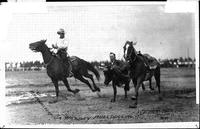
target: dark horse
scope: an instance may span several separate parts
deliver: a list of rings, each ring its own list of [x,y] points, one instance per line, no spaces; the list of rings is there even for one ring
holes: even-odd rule
[[[127,41],[124,46],[124,56],[125,60],[129,63],[130,69],[129,67],[130,72],[130,76],[134,84],[135,88],[135,96],[132,96],[132,99],[136,101],[132,105],[128,106],[131,108],[135,108],[137,107],[138,95],[138,91],[143,82],[144,81],[149,80],[153,75],[156,81],[156,84],[158,88],[159,96],[160,94],[160,65],[158,62],[156,68],[149,71],[145,64],[144,57],[140,55],[137,55],[136,51],[135,53],[135,48],[133,46],[133,42],[129,41]],[[159,97],[161,100],[160,96]],[[128,44],[128,48],[127,46]]]
[[[65,85],[68,90],[69,91],[75,94],[79,92],[79,89],[72,90],[69,85],[67,79],[67,71],[68,73],[66,66],[61,59],[54,55],[52,55],[52,53],[45,43],[46,41],[47,40],[43,40],[39,41],[29,44],[29,48],[35,52],[41,52],[43,57],[44,62],[46,66],[48,76],[50,77],[55,87],[56,93],[56,102],[58,99],[59,92],[58,81],[63,81]],[[92,71],[95,75],[98,81],[100,77],[100,76],[98,71],[89,63],[86,61],[75,56],[71,56],[70,59],[72,63],[72,71],[74,75],[75,78],[87,84],[89,87],[93,92],[98,91],[100,91],[100,88],[95,85],[93,77],[92,75],[88,73],[88,70]],[[93,88],[90,84],[89,81],[83,78],[83,76],[91,79],[93,83]]]

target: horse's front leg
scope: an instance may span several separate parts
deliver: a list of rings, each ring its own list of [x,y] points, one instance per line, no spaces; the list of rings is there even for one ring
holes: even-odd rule
[[[138,91],[142,83],[142,79],[144,79],[139,77],[137,80],[137,83],[135,89],[135,95],[130,98],[135,101],[133,103],[133,104],[128,107],[130,108],[137,108],[138,98]]]
[[[154,90],[154,88],[152,86],[152,79],[150,77],[149,82],[150,87],[148,87],[152,90]]]
[[[54,103],[58,101],[59,93],[58,80],[51,78],[53,79],[51,79],[55,87],[56,93],[56,99],[55,99],[51,101],[48,102],[50,103]]]
[[[72,90],[70,87],[66,78],[63,78],[62,80],[68,90],[69,91],[75,94],[79,92],[81,90],[78,89]]]

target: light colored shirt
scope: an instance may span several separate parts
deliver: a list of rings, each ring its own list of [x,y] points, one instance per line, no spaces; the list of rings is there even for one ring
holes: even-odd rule
[[[67,52],[69,46],[69,42],[66,38],[60,39],[62,38],[58,38],[54,45],[54,46],[58,48],[56,49],[52,49],[51,51],[55,53],[57,53],[59,49],[64,49],[62,48],[66,49]]]
[[[69,45],[69,41],[65,38],[61,39],[62,38],[58,38],[55,44],[56,48],[57,46],[59,50],[60,49],[66,48],[67,51]]]

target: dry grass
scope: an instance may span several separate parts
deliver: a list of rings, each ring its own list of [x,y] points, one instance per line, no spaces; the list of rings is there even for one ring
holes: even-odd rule
[[[30,124],[61,123],[71,124],[72,123],[83,123],[81,124],[90,123],[105,123],[119,123],[152,122],[176,122],[197,121],[199,120],[198,105],[195,104],[195,73],[194,69],[161,69],[161,89],[163,98],[162,102],[158,100],[157,89],[154,91],[149,91],[148,85],[145,91],[144,93],[140,88],[138,108],[134,109],[128,108],[129,104],[133,102],[131,99],[124,100],[124,92],[122,88],[118,88],[117,99],[116,103],[111,103],[110,100],[113,95],[112,87],[104,87],[103,82],[104,77],[100,70],[101,79],[97,84],[101,89],[101,93],[102,97],[98,97],[98,95],[91,92],[88,86],[73,78],[68,79],[72,89],[79,88],[80,90],[80,96],[78,97],[67,91],[62,82],[60,82],[60,95],[59,102],[51,104],[47,102],[53,99],[53,95],[55,95],[55,90],[53,84],[52,84],[44,71],[30,72],[6,72],[6,79],[7,82],[6,93],[7,98],[15,96],[27,96],[31,93],[36,93],[40,95],[46,94],[48,96],[38,97],[42,104],[42,105],[34,98],[23,100],[19,103],[13,103],[7,106],[10,118],[7,123]],[[128,94],[129,99],[134,91],[133,85]],[[54,115],[49,115],[45,108],[46,108]],[[153,78],[153,86],[155,86],[155,82]],[[149,85],[148,82],[144,84]]]

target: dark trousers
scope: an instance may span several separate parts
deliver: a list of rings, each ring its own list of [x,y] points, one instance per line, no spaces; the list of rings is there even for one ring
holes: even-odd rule
[[[67,56],[67,53],[65,49],[61,49],[59,50],[58,50],[57,54],[59,55],[62,60],[64,64],[66,64],[67,67],[69,72],[73,71],[72,70],[72,65],[70,59],[71,58]]]
[[[68,64],[68,60],[67,53],[65,49],[61,49],[59,50],[58,50],[57,54],[58,54],[61,59],[62,59],[65,64]]]

